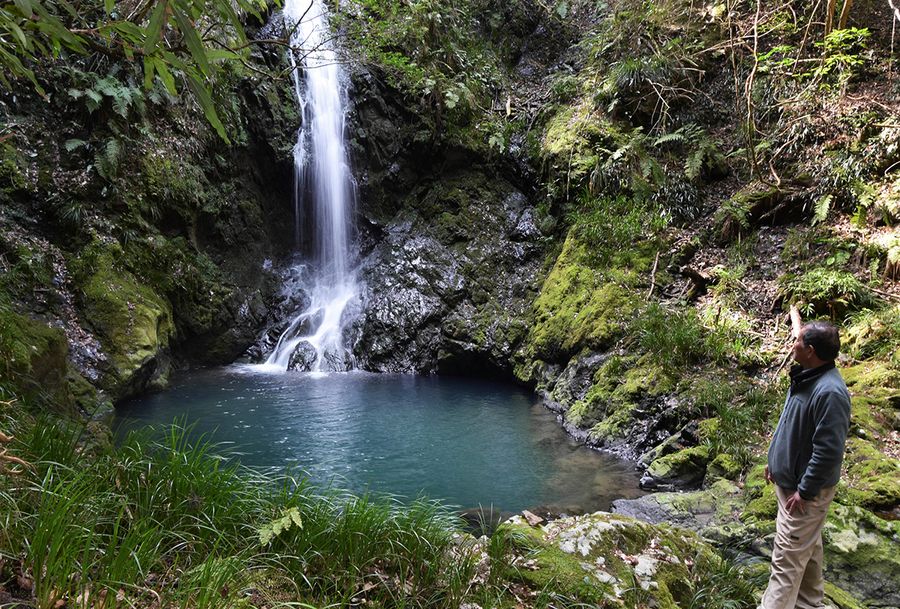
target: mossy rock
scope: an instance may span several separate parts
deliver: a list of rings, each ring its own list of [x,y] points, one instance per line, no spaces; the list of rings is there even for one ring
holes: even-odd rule
[[[601,160],[597,152],[598,149],[614,147],[613,126],[594,114],[594,104],[589,100],[584,100],[580,104],[564,106],[548,121],[541,144],[541,153],[558,166],[558,170],[565,172],[570,183],[576,184],[585,179]]]
[[[565,417],[568,422],[581,428],[590,428],[592,437],[597,442],[623,436],[632,419],[630,413],[641,399],[649,397],[656,397],[674,389],[674,383],[659,364],[653,361],[652,357],[646,355],[640,358],[613,356],[606,359],[593,375],[592,383],[583,400],[575,403]]]
[[[740,476],[743,470],[742,465],[736,461],[732,455],[725,453],[720,453],[707,465],[707,480],[719,478],[730,480],[737,480]]]
[[[745,501],[742,490],[731,481],[719,480],[703,490],[684,492],[661,492],[649,494],[634,500],[617,500],[614,504],[614,511],[652,523],[666,523],[698,532],[704,539],[719,541],[742,535],[740,531],[748,528],[737,521]]]
[[[634,419],[633,414],[638,404],[631,402],[615,404],[613,410],[610,411],[604,419],[592,427],[589,432],[589,438],[592,443],[601,445],[619,439],[624,438],[630,429]]]
[[[72,262],[73,274],[81,291],[81,312],[98,335],[108,357],[110,369],[104,384],[117,399],[124,398],[152,383],[164,383],[168,370],[167,350],[173,331],[171,307],[168,302],[137,281],[132,274],[116,264],[123,254],[117,243],[109,244],[95,241],[82,251],[78,260]]]
[[[701,483],[706,473],[706,467],[709,460],[709,447],[701,445],[684,449],[674,453],[660,457],[651,463],[641,481],[641,486],[645,488],[688,488],[697,486]]]
[[[766,483],[764,476],[765,463],[759,463],[748,472],[744,486],[745,494],[749,501],[741,516],[743,522],[757,522],[774,520],[777,513],[777,500],[773,484]]]
[[[839,609],[866,609],[866,607],[844,590],[830,582],[825,581],[825,593],[826,599],[836,606]]]
[[[846,476],[838,488],[837,500],[843,504],[860,506],[872,510],[889,511],[900,504],[900,460],[889,456],[877,449],[872,443],[860,438],[849,438],[845,455]]]
[[[861,508],[845,506],[834,503],[831,508],[823,532],[826,553],[825,564],[825,578],[851,594],[865,605],[884,607],[900,607],[900,553],[896,552],[900,544],[900,522],[884,520]]]
[[[62,329],[50,327],[46,324],[16,313],[7,306],[0,305],[0,385],[6,392],[26,400],[43,404],[67,407],[73,405],[74,401],[67,378],[68,368],[67,360],[68,344]]]
[[[539,295],[533,305],[533,324],[526,340],[525,351],[533,359],[542,359],[546,361],[563,361],[582,349],[601,350],[611,344],[622,332],[627,321],[637,306],[637,298],[633,291],[609,280],[590,264],[587,246],[570,233],[559,256],[543,284]]]
[[[519,546],[534,562],[533,567],[518,570],[514,577],[536,590],[552,589],[565,597],[597,607],[645,606],[672,609],[689,604],[696,584],[722,562],[715,551],[694,533],[664,525],[653,525],[621,515],[598,512],[593,514],[554,521],[540,528],[532,528],[520,517],[515,517],[503,526],[513,528]]]

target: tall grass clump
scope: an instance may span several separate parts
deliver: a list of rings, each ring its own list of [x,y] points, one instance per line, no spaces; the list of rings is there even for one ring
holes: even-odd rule
[[[634,321],[632,325],[632,332],[643,350],[653,355],[664,368],[671,371],[705,361],[721,358],[723,349],[716,336],[706,331],[694,310],[676,311],[669,311],[656,303],[650,303]]]
[[[715,424],[705,438],[711,456],[722,454],[729,455],[742,472],[747,470],[754,462],[758,448],[766,443],[761,438],[771,427],[770,418],[779,403],[780,397],[773,388],[741,388],[740,394],[736,389],[726,385],[727,389],[718,394],[718,399],[708,401],[708,413],[716,418]]]
[[[332,490],[322,493],[302,483],[286,500],[284,505],[296,509],[303,525],[289,527],[263,544],[284,569],[297,575],[296,584],[309,590],[315,598],[340,600],[348,603],[361,594],[370,601],[397,603],[402,599],[411,606],[449,606],[461,599],[471,577],[472,565],[467,553],[458,548],[456,539],[462,524],[458,517],[436,503],[423,499],[404,505],[394,500],[363,495],[357,497]]]
[[[0,540],[0,578],[20,582],[19,597],[40,609],[68,606],[114,607],[144,605],[198,609],[231,607],[245,603],[248,593],[298,603],[347,605],[364,599],[379,606],[457,607],[469,592],[474,570],[471,550],[459,541],[460,519],[445,508],[423,498],[406,505],[387,497],[353,496],[330,488],[316,489],[305,479],[250,470],[220,455],[221,449],[202,437],[192,438],[191,429],[176,425],[160,433],[131,433],[116,446],[95,442],[79,423],[9,417],[0,420],[4,433],[17,436],[15,451],[31,464],[18,476],[0,476],[0,520],[4,525]]]
[[[727,557],[713,556],[697,557],[691,580],[691,596],[686,609],[750,609],[757,606],[757,591],[764,586],[767,574],[743,567]]]

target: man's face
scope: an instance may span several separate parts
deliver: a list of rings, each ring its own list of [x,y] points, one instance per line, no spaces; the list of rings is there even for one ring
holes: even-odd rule
[[[792,351],[793,353],[793,359],[799,364],[805,368],[808,368],[816,356],[815,352],[812,346],[806,345],[803,340],[801,332],[794,342]]]

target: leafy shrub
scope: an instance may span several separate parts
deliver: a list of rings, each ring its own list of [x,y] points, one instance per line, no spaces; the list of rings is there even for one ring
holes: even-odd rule
[[[823,86],[835,85],[843,87],[860,72],[861,67],[865,64],[865,59],[861,55],[866,48],[871,32],[866,28],[849,28],[834,30],[825,37],[824,41],[816,44],[823,50],[822,63],[811,72],[812,77],[823,79]]]
[[[802,304],[802,311],[806,317],[828,315],[835,321],[849,311],[856,310],[873,303],[873,296],[870,290],[851,273],[831,268],[818,267],[801,275],[787,274],[781,277],[779,281],[782,293],[789,302]]]

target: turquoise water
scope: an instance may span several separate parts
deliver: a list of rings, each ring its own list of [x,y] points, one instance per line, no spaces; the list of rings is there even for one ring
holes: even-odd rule
[[[411,498],[421,494],[464,509],[489,506],[505,512],[544,507],[567,513],[608,508],[612,499],[639,496],[638,478],[631,464],[577,445],[533,395],[515,386],[479,380],[354,372],[317,375],[306,373],[266,373],[250,366],[234,366],[176,376],[170,389],[126,404],[118,409],[115,422],[120,430],[139,428],[149,424],[166,425],[183,418],[213,440],[240,454],[243,464],[266,467],[296,467],[306,471],[313,480],[358,492],[369,490]]]

